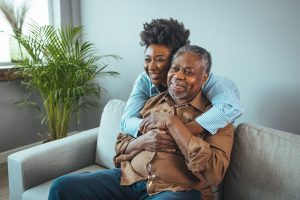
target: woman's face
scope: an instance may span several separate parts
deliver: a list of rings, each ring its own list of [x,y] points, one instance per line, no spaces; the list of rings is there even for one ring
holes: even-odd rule
[[[162,84],[166,86],[167,84],[167,75],[170,65],[171,55],[171,51],[167,46],[163,45],[156,44],[152,44],[147,47],[147,48],[145,52],[144,67],[144,68],[150,79],[153,84],[156,85]]]

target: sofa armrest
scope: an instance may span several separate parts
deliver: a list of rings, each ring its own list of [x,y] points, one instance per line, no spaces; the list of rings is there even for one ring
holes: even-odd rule
[[[23,192],[28,189],[52,179],[87,166],[94,164],[95,160],[96,147],[98,128],[87,130],[68,137],[40,145],[11,154],[8,158],[8,171],[9,181],[10,199],[13,200],[21,199]]]

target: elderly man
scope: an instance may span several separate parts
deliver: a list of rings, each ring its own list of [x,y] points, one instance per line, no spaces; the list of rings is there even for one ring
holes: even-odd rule
[[[117,154],[114,161],[117,165],[121,163],[122,174],[121,181],[121,185],[130,185],[142,180],[147,180],[147,191],[149,195],[157,194],[169,191],[175,192],[184,191],[200,191],[203,199],[212,199],[211,187],[220,183],[228,166],[233,139],[233,127],[231,124],[222,129],[219,129],[216,135],[205,134],[197,135],[192,135],[190,131],[186,128],[184,124],[190,122],[203,113],[211,106],[209,101],[201,94],[201,89],[207,78],[210,71],[211,63],[210,55],[205,49],[195,46],[185,46],[178,51],[175,55],[170,69],[168,73],[168,92],[160,94],[150,99],[145,105],[141,113],[144,118],[154,113],[161,115],[160,127],[151,130],[136,139],[124,134],[119,134],[116,150]],[[173,140],[178,148],[174,148]],[[152,142],[154,137],[158,142]],[[168,197],[170,200],[175,197]],[[178,196],[174,192],[173,195]]]
[[[211,66],[211,58],[209,53],[203,48],[196,46],[183,46],[174,56],[171,67],[168,73],[168,91],[151,98],[146,103],[141,113],[144,118],[155,113],[160,119],[160,123],[156,124],[157,127],[147,130],[137,138],[124,134],[119,134],[116,146],[116,154],[114,161],[116,166],[121,168],[106,170],[78,175],[71,175],[57,180],[51,190],[49,199],[101,199],[105,200],[112,199],[173,199],[213,199],[211,187],[217,185],[221,182],[228,167],[233,140],[233,128],[232,124],[218,130],[217,134],[213,135],[204,132],[194,135],[190,131],[185,125],[210,108],[211,104],[201,93],[202,88],[208,77]]]

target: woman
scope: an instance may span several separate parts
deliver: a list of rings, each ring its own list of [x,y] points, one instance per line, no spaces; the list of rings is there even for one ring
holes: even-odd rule
[[[146,47],[145,52],[144,66],[145,72],[141,73],[136,80],[132,91],[125,108],[121,123],[121,127],[122,131],[135,137],[138,135],[138,131],[145,132],[155,127],[159,127],[162,120],[160,115],[152,115],[145,119],[141,119],[140,112],[146,102],[150,97],[162,92],[166,91],[166,85],[167,73],[170,67],[170,62],[174,53],[181,47],[189,43],[189,30],[185,28],[183,24],[171,18],[169,19],[156,19],[144,24],[144,29],[141,33],[141,45]],[[192,133],[198,133],[206,130],[212,134],[216,133],[218,128],[222,128],[232,122],[242,114],[243,109],[239,101],[238,90],[233,82],[227,79],[225,83],[222,78],[211,73],[210,77],[203,88],[203,93],[211,102],[213,107],[204,114],[186,125]]]

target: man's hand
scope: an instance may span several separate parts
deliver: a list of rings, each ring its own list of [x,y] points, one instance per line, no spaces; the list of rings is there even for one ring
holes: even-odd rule
[[[143,140],[144,151],[145,150],[153,152],[167,152],[171,153],[176,151],[176,146],[177,146],[173,139],[165,130],[157,129],[152,129],[143,135],[138,138]]]
[[[152,114],[145,118],[143,120],[140,126],[140,132],[143,134],[151,130],[152,129],[161,129],[166,130],[166,122],[170,116],[172,116],[171,114],[167,113],[163,112],[165,113],[156,113]]]

